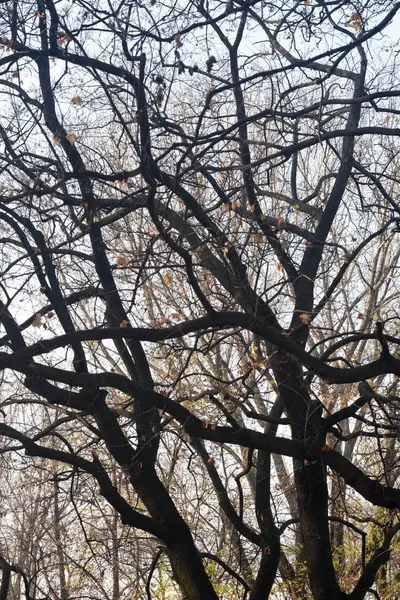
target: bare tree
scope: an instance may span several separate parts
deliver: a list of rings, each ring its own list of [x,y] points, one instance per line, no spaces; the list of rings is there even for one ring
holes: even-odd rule
[[[389,599],[399,582],[389,554],[400,526],[398,475],[399,280],[398,49],[394,37],[400,4],[388,0],[272,2],[261,0],[214,2],[21,1],[2,2],[1,25],[0,223],[2,419],[0,425],[1,453],[9,483],[37,477],[37,498],[23,544],[1,548],[2,600],[14,592],[18,576],[28,598],[110,597],[182,597],[189,600],[278,597],[358,600],[369,595]],[[27,558],[26,541],[36,536],[43,489],[49,494],[46,536],[36,539]]]

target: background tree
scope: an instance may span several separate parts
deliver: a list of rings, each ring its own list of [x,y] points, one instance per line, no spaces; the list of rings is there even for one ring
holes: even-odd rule
[[[399,287],[398,51],[395,35],[400,5],[386,0],[273,2],[262,0],[215,2],[38,1],[2,2],[0,76],[2,96],[0,170],[2,402],[1,442],[2,494],[9,499],[2,515],[0,600],[25,594],[29,598],[184,598],[191,600],[274,597],[328,599],[395,598],[398,594],[399,469],[398,465]]]

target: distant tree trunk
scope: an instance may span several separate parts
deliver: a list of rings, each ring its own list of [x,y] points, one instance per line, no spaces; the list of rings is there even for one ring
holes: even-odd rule
[[[119,559],[119,550],[118,529],[118,525],[119,517],[118,513],[114,509],[111,522],[111,531],[112,553],[112,569],[113,585],[112,600],[119,600],[120,596],[120,585],[119,578],[120,574]]]
[[[54,536],[56,547],[56,553],[58,561],[59,593],[60,600],[67,600],[68,594],[65,573],[65,558],[61,530],[61,517],[59,503],[59,496],[58,477],[55,473],[53,486],[54,492]]]

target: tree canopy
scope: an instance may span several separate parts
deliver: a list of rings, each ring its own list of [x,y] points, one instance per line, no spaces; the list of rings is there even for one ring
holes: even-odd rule
[[[123,0],[2,0],[0,16],[0,369],[0,491],[2,498],[0,521],[0,600],[89,599],[263,600],[270,598],[329,600],[400,597],[400,469],[399,458],[400,295],[399,4],[388,0]]]

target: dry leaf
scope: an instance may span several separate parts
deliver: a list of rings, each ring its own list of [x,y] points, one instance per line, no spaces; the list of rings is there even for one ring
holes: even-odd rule
[[[2,36],[4,37],[0,37],[0,44],[5,46],[9,48],[13,47],[11,46],[13,45],[11,40],[6,37]]]
[[[172,319],[179,321],[183,320],[183,316],[181,314],[177,313],[172,313],[171,316]]]
[[[310,314],[302,313],[304,314],[300,314],[300,320],[303,324],[307,324],[310,323],[311,319],[311,315]]]
[[[252,234],[252,238],[255,243],[261,243],[263,240],[263,236],[261,234],[255,233],[256,234]]]
[[[331,450],[332,450],[332,448],[329,444],[325,444],[319,449],[323,452],[327,452]]]
[[[72,132],[69,132],[66,136],[66,138],[71,145],[74,145],[75,141],[76,143],[77,138],[76,134]]]
[[[71,104],[77,105],[81,104],[81,97],[77,95],[73,97],[71,102],[73,103]]]
[[[170,285],[172,282],[172,276],[170,272],[167,272],[164,276],[163,278],[165,283],[168,285]]]
[[[53,143],[56,145],[60,145],[61,141],[60,137],[55,135],[53,137]]]
[[[62,31],[59,31],[58,34],[58,40],[57,40],[59,45],[62,45],[70,41],[71,41],[71,37],[66,33]]]
[[[32,324],[32,326],[37,328],[42,326],[42,317],[41,313],[37,313],[34,318],[31,324]]]
[[[129,323],[128,320],[123,320],[119,325],[120,328],[124,328],[128,327]]]
[[[348,264],[349,263],[350,263],[352,259],[352,255],[350,253],[346,252],[344,258],[344,262]]]
[[[117,260],[117,265],[120,267],[125,267],[129,265],[130,260],[128,257],[124,256],[119,256]]]

